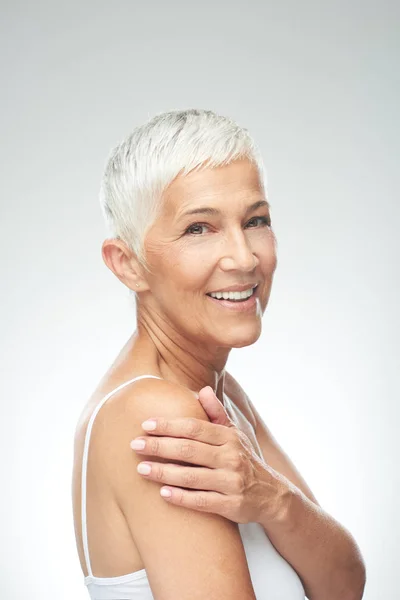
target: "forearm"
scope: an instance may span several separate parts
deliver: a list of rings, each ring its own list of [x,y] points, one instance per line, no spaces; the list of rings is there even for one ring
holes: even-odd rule
[[[320,507],[310,500],[299,488],[288,482],[289,490],[279,518],[274,521],[260,522],[271,542],[282,556],[291,564],[301,578],[308,600],[358,600],[362,598],[366,579],[364,562],[355,540],[347,530]]]

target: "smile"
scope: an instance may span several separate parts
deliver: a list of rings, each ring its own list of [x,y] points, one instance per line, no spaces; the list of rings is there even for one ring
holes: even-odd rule
[[[243,291],[217,292],[211,292],[206,295],[216,299],[221,300],[227,300],[235,302],[239,302],[244,301],[251,297],[256,290],[257,286],[256,286]]]

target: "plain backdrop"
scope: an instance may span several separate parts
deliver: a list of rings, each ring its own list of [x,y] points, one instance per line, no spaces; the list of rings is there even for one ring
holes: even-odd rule
[[[1,339],[1,517],[0,596],[6,600],[83,600],[87,597],[74,540],[71,497],[73,433],[80,410],[135,327],[135,317],[128,291],[102,262],[101,245],[106,233],[98,202],[99,182],[108,152],[135,127],[158,112],[176,108],[205,107],[233,118],[249,129],[262,151],[268,175],[268,191],[273,226],[278,239],[278,265],[260,339],[254,346],[232,351],[228,366],[253,400],[270,429],[305,478],[323,508],[355,535],[367,565],[366,600],[398,599],[399,519],[399,270],[399,2],[386,0],[286,1],[117,2],[27,1],[1,2],[1,146]]]

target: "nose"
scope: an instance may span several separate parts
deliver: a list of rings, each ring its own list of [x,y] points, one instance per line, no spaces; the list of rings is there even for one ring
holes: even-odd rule
[[[247,272],[253,271],[259,263],[259,259],[254,253],[242,229],[241,231],[231,235],[224,246],[224,253],[220,260],[220,268],[225,271],[236,270]]]

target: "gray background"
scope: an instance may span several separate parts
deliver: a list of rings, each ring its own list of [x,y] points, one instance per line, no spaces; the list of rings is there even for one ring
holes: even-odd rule
[[[367,563],[366,599],[398,599],[399,518],[398,514],[399,328],[399,171],[399,2],[379,1],[197,2],[13,2],[1,4],[1,310],[1,444],[2,460],[0,590],[6,600],[82,600],[87,597],[75,547],[70,496],[73,432],[81,408],[134,327],[134,314],[126,289],[101,261],[101,246],[105,233],[97,198],[101,174],[109,149],[152,114],[173,108],[202,107],[231,116],[251,131],[262,150],[268,174],[272,221],[278,240],[278,266],[260,340],[254,346],[233,351],[229,366],[255,402],[272,432],[306,479],[321,505],[354,534]]]

